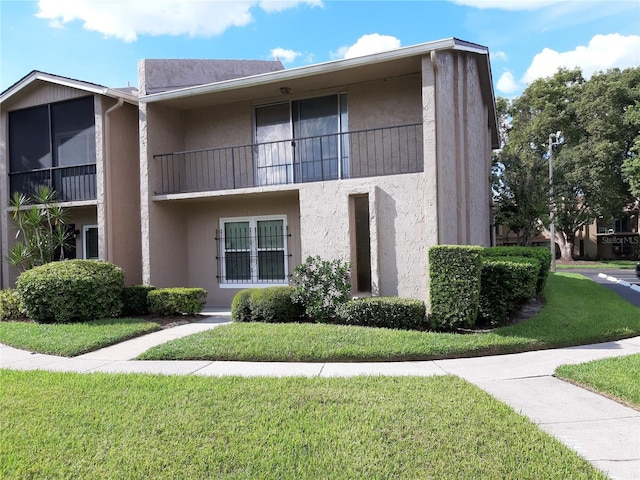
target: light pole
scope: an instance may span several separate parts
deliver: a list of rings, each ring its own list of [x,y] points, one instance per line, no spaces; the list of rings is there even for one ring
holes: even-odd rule
[[[560,130],[555,133],[551,133],[549,136],[548,148],[549,162],[549,188],[550,210],[550,241],[551,263],[551,272],[556,272],[556,260],[555,237],[555,224],[554,220],[555,212],[555,207],[553,187],[553,146],[561,143],[560,141],[562,133]]]

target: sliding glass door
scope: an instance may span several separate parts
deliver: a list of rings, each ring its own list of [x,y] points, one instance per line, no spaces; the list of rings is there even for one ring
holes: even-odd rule
[[[312,98],[265,106],[256,107],[256,172],[259,185],[264,185],[297,182],[308,182],[346,178],[348,170],[348,153],[347,142],[342,140],[340,133],[347,131],[347,113],[346,94]]]

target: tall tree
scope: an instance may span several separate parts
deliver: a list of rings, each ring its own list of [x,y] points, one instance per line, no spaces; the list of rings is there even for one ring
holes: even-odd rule
[[[555,207],[556,241],[560,246],[563,260],[571,261],[576,232],[599,216],[610,217],[620,213],[632,199],[628,183],[623,175],[623,164],[631,173],[633,162],[638,159],[632,148],[640,143],[637,119],[633,113],[640,103],[640,67],[621,71],[616,69],[594,75],[586,81],[579,69],[572,70],[560,69],[553,77],[535,80],[510,106],[508,110],[511,120],[507,146],[503,149],[502,157],[515,163],[512,168],[517,172],[526,168],[539,180],[531,185],[540,185],[547,170],[539,165],[549,166],[549,134],[561,131],[561,143],[553,150],[553,187],[554,195],[552,199],[538,188],[529,188],[528,193],[531,197],[529,205],[544,200]],[[539,214],[538,219],[545,227],[549,226],[549,214]],[[509,183],[509,177],[505,174],[505,181]],[[514,175],[515,180],[522,177]]]

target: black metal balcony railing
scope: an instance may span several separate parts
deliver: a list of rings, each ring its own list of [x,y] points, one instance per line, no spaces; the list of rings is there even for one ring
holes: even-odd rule
[[[91,200],[96,200],[96,163],[66,167],[57,167],[18,173],[10,173],[10,193],[19,192],[28,195],[35,193],[41,186],[45,185],[50,187],[57,192],[59,201],[64,202]]]
[[[367,130],[241,146],[190,151],[155,155],[157,174],[156,194],[165,194],[212,191],[281,184],[313,182],[318,181],[423,172],[423,138],[422,123]]]

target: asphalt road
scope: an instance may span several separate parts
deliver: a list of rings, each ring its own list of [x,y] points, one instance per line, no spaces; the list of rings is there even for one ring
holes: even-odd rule
[[[558,272],[562,272],[579,273],[587,277],[611,290],[640,309],[640,292],[635,291],[628,287],[614,283],[606,278],[602,278],[597,275],[603,273],[611,277],[634,284],[640,285],[640,279],[636,277],[635,271],[631,269],[569,269],[565,270],[559,269]]]

